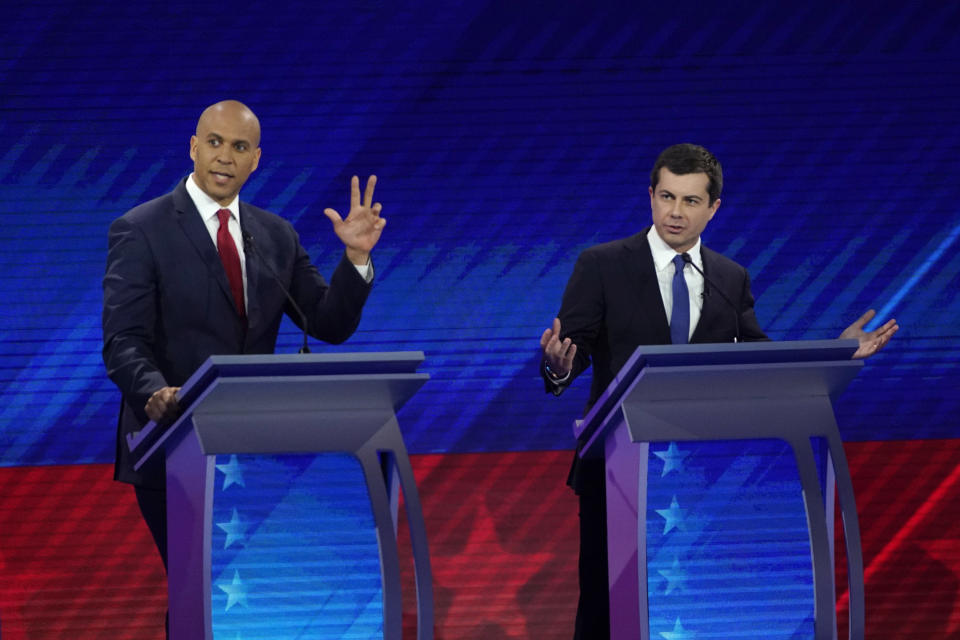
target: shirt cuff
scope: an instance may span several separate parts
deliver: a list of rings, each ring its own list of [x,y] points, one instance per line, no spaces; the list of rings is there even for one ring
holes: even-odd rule
[[[572,371],[569,371],[561,377],[556,375],[550,368],[546,361],[544,359],[543,366],[547,380],[553,384],[559,386],[564,384],[570,380]]]
[[[368,260],[367,264],[361,265],[353,265],[357,270],[359,274],[365,281],[365,282],[369,283],[373,280],[374,272],[372,262]]]

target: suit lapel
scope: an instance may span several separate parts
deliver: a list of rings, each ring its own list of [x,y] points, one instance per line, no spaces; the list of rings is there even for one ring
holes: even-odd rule
[[[635,297],[636,303],[633,307],[631,323],[642,323],[650,326],[659,341],[668,345],[671,341],[669,328],[650,247],[646,235],[649,231],[649,227],[627,239],[623,249],[625,256],[623,262],[629,289]]]
[[[231,307],[237,312],[230,289],[229,282],[216,248],[211,239],[209,232],[186,189],[184,180],[178,185],[173,194],[178,224],[198,253],[210,273],[216,281]]]

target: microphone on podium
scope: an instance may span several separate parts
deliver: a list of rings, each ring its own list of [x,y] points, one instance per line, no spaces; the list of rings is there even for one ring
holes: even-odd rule
[[[734,342],[737,343],[741,342],[739,319],[739,310],[733,303],[714,282],[709,279],[702,269],[699,268],[693,261],[691,257],[688,253],[684,252],[681,257],[684,262],[690,265],[703,277],[706,284],[712,287],[731,308],[734,312],[734,316],[736,332]],[[705,292],[710,291],[705,288]]]
[[[276,282],[284,294],[300,320],[303,331],[303,342],[301,347],[298,352],[302,354],[309,354],[310,350],[308,344],[308,324],[306,316],[297,304],[282,281],[266,259],[262,256],[257,248],[252,236],[248,232],[241,230],[244,247],[251,250],[258,258]]]

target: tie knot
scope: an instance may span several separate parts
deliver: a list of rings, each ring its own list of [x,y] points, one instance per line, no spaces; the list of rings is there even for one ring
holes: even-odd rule
[[[673,262],[675,266],[676,272],[681,272],[684,268],[686,262],[681,254],[677,254],[673,259]]]
[[[231,213],[229,209],[220,209],[217,213],[220,225],[222,226],[226,225],[229,220],[231,216]]]

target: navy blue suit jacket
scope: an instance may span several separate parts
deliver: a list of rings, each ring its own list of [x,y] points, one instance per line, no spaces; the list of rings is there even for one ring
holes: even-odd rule
[[[226,275],[215,246],[183,182],[170,193],[136,207],[112,223],[109,233],[109,248],[104,282],[103,329],[103,356],[109,376],[123,393],[118,427],[115,478],[145,487],[164,487],[164,466],[158,463],[134,472],[124,435],[140,429],[148,420],[143,408],[152,393],[165,386],[181,386],[208,356],[228,354],[272,354],[284,312],[300,324],[281,287],[264,264],[266,260],[305,314],[312,337],[340,344],[356,330],[370,287],[344,255],[328,284],[311,262],[291,224],[268,211],[240,202],[240,221],[243,232],[252,238],[257,250],[245,250],[247,281],[247,318],[245,323],[234,304]]]
[[[592,365],[593,371],[587,410],[594,404],[639,345],[671,344],[671,336],[647,235],[649,227],[635,235],[588,248],[580,254],[566,288],[558,316],[561,322],[562,337],[569,337],[577,347],[571,375],[566,385],[558,387],[546,381],[547,389],[558,395],[578,375]],[[701,317],[691,337],[691,343],[732,342],[736,334],[738,317],[741,340],[746,341],[768,340],[756,319],[748,271],[737,263],[701,244],[702,268],[712,282],[738,307],[736,311],[705,282]],[[576,457],[569,481],[578,493],[596,491],[603,482],[602,461],[582,461]]]

